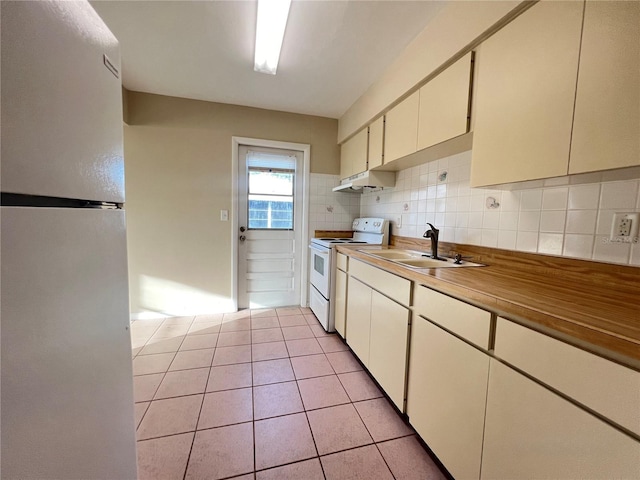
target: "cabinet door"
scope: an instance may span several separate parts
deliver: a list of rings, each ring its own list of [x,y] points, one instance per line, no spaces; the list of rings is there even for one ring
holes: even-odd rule
[[[407,413],[411,424],[455,478],[468,479],[479,478],[481,461],[489,361],[488,356],[421,317],[416,317],[412,323],[407,402]]]
[[[375,291],[371,293],[371,322],[369,363],[368,368],[381,386],[399,409],[404,412],[404,405],[406,378],[409,315],[409,310]]]
[[[371,169],[375,167],[383,165],[383,152],[384,130],[384,117],[380,117],[369,125],[369,140],[368,163],[368,168]]]
[[[585,6],[585,11],[578,79],[569,174],[640,165],[640,32],[640,2],[615,1],[607,2],[588,0]]]
[[[472,53],[466,55],[430,81],[420,89],[417,150],[423,149],[463,134],[468,131],[468,120],[472,59]]]
[[[341,145],[340,168],[340,178],[343,179],[350,177],[352,173],[351,157],[349,155],[349,141],[348,141]]]
[[[569,152],[578,65],[583,6],[583,2],[539,2],[481,44],[477,57],[477,83],[471,177],[471,185],[475,187],[565,175],[568,170]]]
[[[341,178],[346,178],[356,174],[367,170],[368,127],[358,133],[343,144],[341,148]]]
[[[482,478],[490,479],[523,478],[596,478],[600,479],[623,478],[627,479],[637,478],[640,471],[640,443],[536,383],[495,360],[491,360],[482,466]]]
[[[386,164],[394,160],[416,152],[417,148],[418,115],[419,105],[419,91],[417,91],[392,109],[386,114],[385,129],[384,154],[384,160]]]
[[[371,288],[365,285],[351,276],[348,282],[347,315],[348,330],[346,340],[347,343],[365,366],[369,366],[370,315],[371,317]]]
[[[347,289],[347,274],[340,270],[336,270],[336,277],[335,300],[335,330],[344,338],[346,338],[346,311]]]

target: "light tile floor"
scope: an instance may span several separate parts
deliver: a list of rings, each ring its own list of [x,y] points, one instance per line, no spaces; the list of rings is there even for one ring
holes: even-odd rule
[[[254,479],[258,480],[385,479],[441,479],[445,478],[417,440],[414,431],[407,426],[339,337],[325,332],[309,309],[289,307],[277,309],[245,310],[236,313],[135,321],[131,325],[139,471],[139,479]]]

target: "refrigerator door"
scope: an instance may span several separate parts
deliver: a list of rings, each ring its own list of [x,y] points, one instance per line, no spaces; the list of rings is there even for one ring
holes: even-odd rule
[[[136,479],[136,452],[131,351],[130,345],[125,220],[123,210],[2,207],[1,212],[1,384],[1,465],[3,478],[112,479]]]
[[[1,118],[2,192],[123,203],[124,199],[123,129],[121,80],[106,66],[103,55],[119,70],[120,58],[118,42],[88,2],[3,1],[1,21]]]

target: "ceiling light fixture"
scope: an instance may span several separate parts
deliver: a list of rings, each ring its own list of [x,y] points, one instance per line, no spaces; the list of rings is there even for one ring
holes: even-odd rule
[[[258,8],[255,51],[254,70],[258,72],[275,75],[277,68],[285,30],[291,3],[291,0],[258,0]]]

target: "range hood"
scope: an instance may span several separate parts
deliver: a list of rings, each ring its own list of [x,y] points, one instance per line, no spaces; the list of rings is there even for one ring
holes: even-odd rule
[[[333,192],[362,193],[370,189],[395,186],[395,172],[373,171],[367,171],[342,180],[339,186],[333,188]]]

